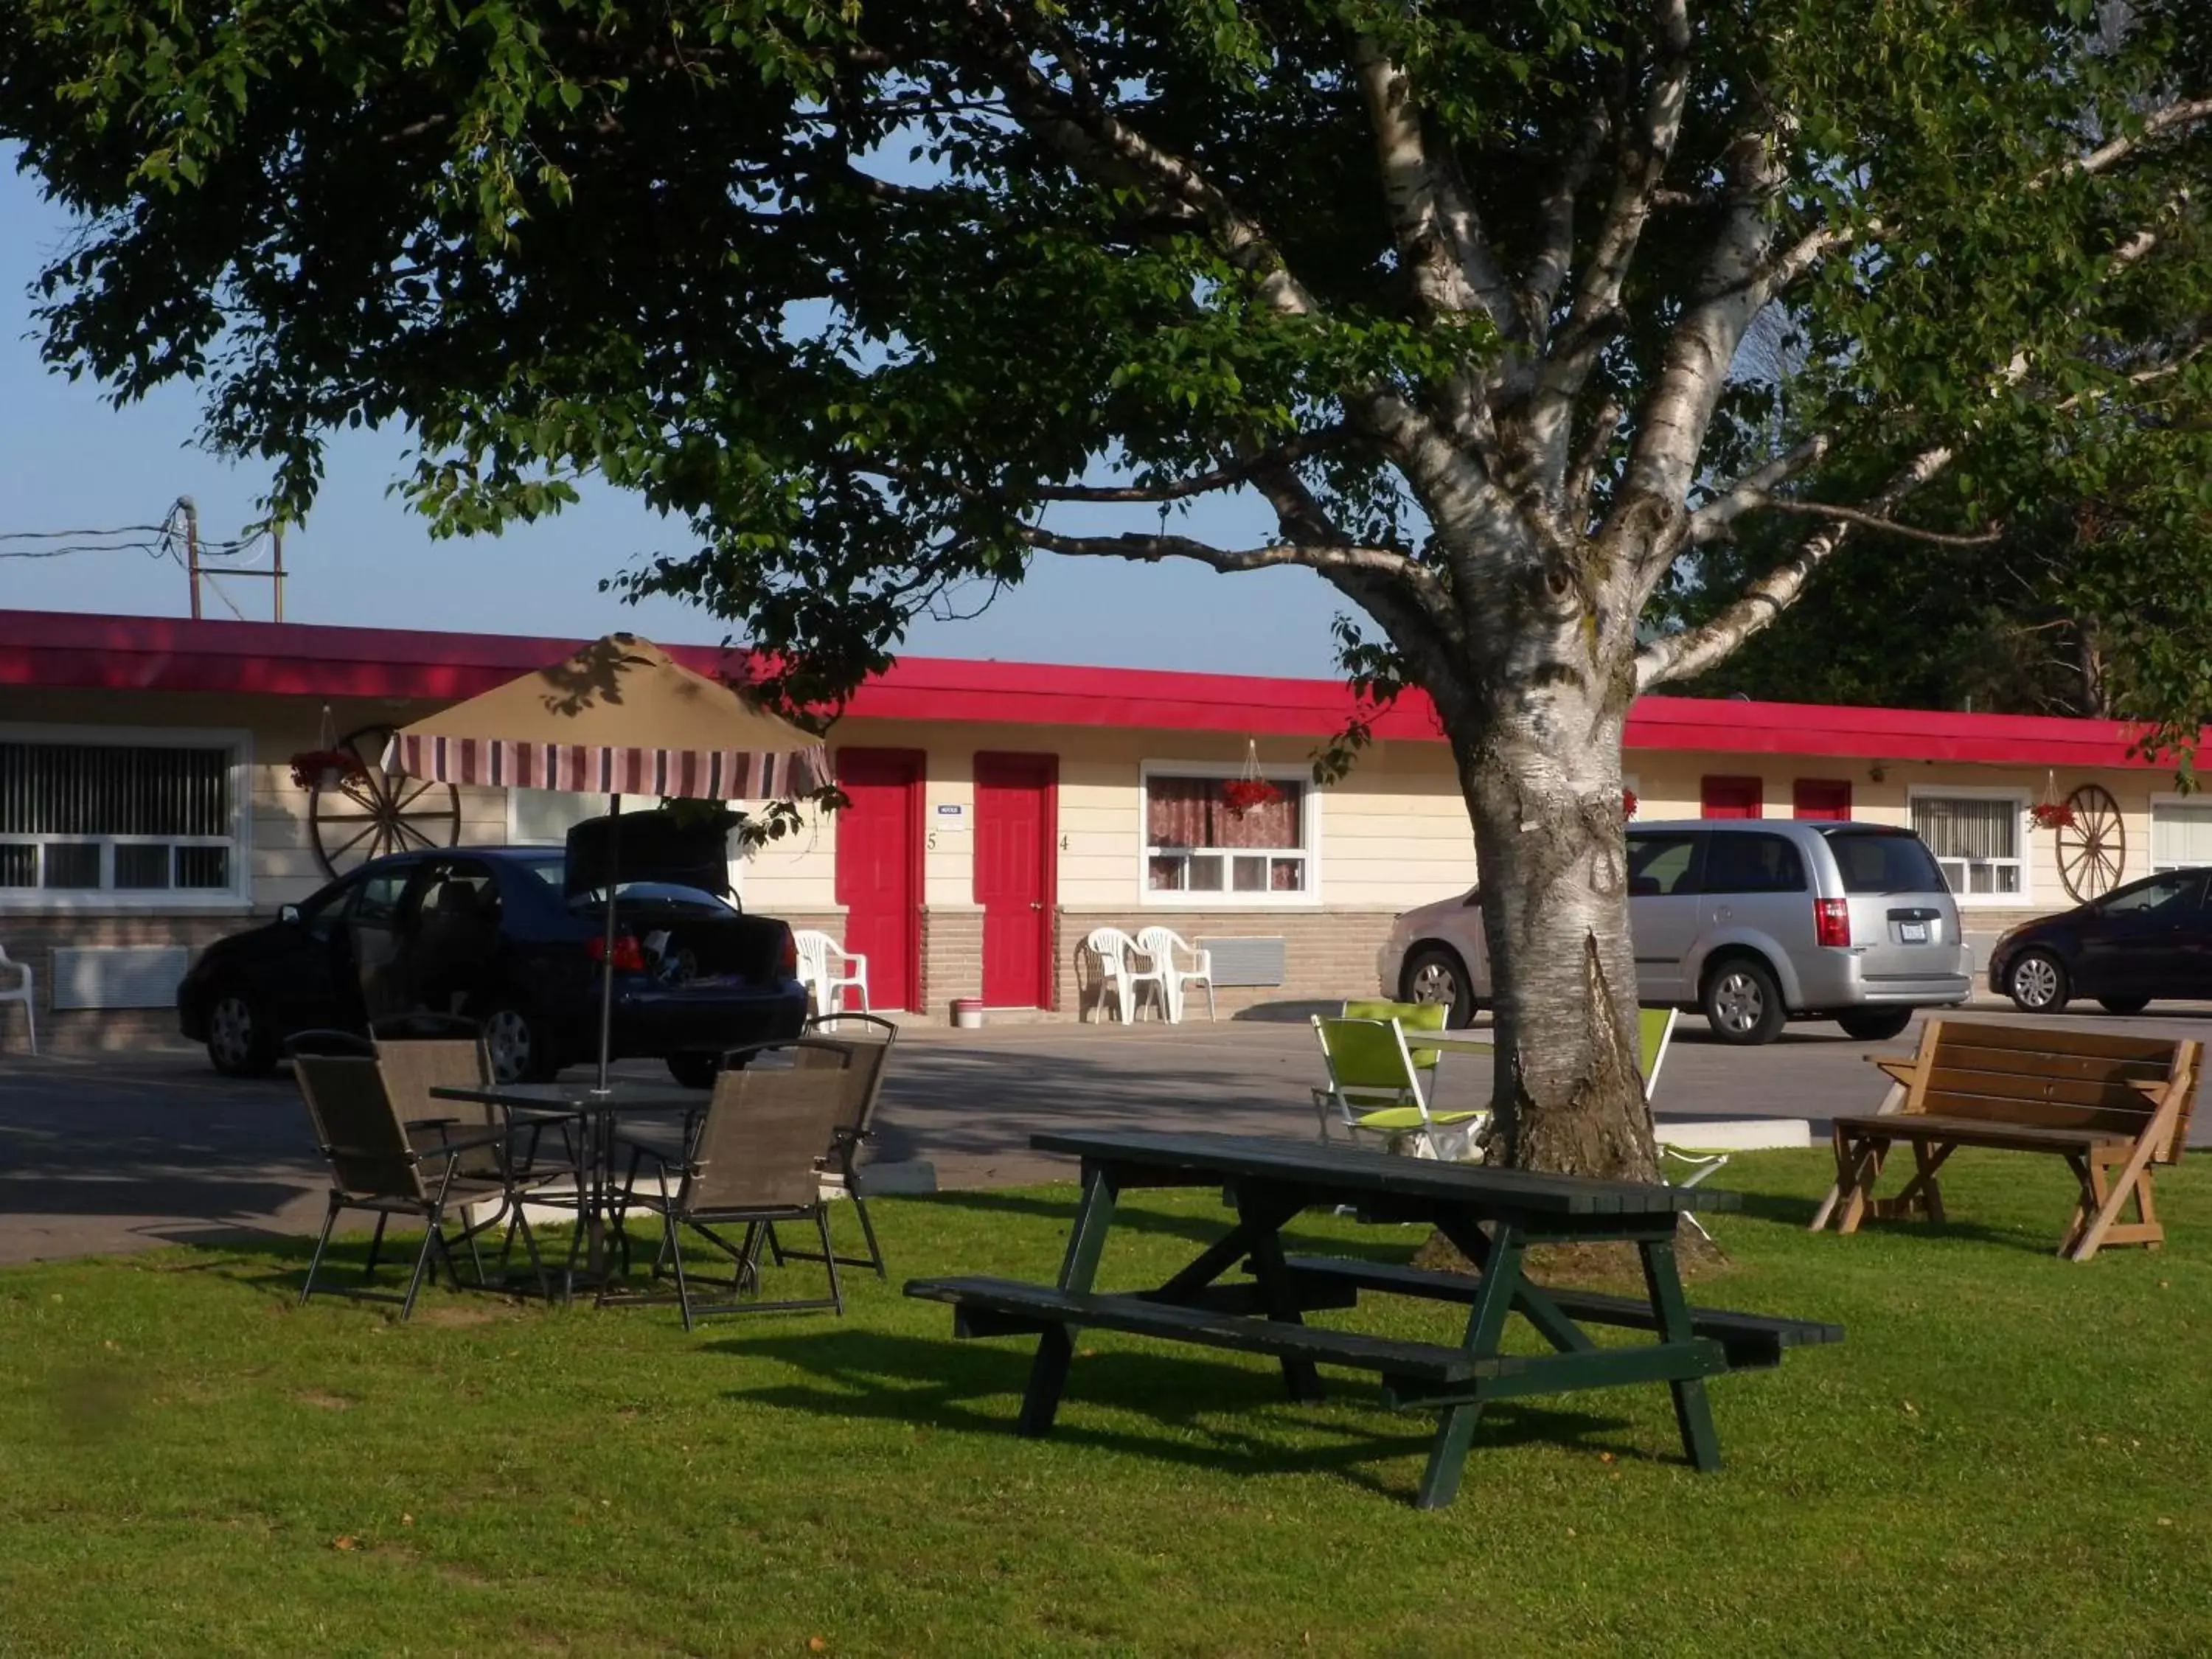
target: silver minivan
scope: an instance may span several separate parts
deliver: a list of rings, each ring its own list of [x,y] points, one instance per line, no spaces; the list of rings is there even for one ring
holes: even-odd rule
[[[1928,848],[1907,828],[1854,822],[1703,819],[1632,823],[1626,832],[1630,918],[1641,1004],[1703,1012],[1722,1041],[1745,1044],[1771,1042],[1788,1019],[1834,1018],[1852,1037],[1873,1041],[1898,1035],[1917,1007],[1960,1004],[1972,991],[1971,964],[1954,902]],[[1453,1024],[1464,1024],[1488,999],[1490,984],[1477,890],[1400,915],[1378,958],[1380,988],[1387,997],[1450,1003]]]

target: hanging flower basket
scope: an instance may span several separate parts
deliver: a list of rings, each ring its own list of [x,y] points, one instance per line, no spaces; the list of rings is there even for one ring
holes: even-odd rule
[[[295,786],[304,790],[335,788],[343,782],[366,777],[366,768],[360,757],[350,750],[331,748],[297,752],[289,758],[290,774]]]
[[[2073,827],[2076,821],[2075,814],[2069,802],[2045,801],[2031,805],[2030,815],[2037,828],[2047,830]]]
[[[1224,804],[1231,815],[1240,819],[1255,809],[1282,800],[1284,793],[1274,784],[1264,779],[1247,777],[1231,780],[1222,787]]]
[[[1633,790],[1624,788],[1622,793],[1623,818],[1632,818],[1636,814],[1638,805],[1638,798]]]

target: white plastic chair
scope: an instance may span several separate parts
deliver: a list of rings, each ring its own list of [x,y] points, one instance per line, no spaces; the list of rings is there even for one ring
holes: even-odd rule
[[[38,1054],[35,1024],[34,975],[31,968],[9,957],[3,945],[0,945],[0,971],[11,969],[20,976],[20,981],[14,989],[0,990],[0,1003],[18,1002],[22,1003],[29,1042],[30,1053],[34,1056]]]
[[[1160,976],[1170,1023],[1182,1022],[1185,987],[1202,983],[1206,989],[1210,1022],[1217,1019],[1210,951],[1193,946],[1172,930],[1161,925],[1143,928],[1136,937],[1136,949],[1151,959]],[[1188,969],[1176,965],[1176,952],[1191,960]]]
[[[1097,961],[1100,975],[1097,1006],[1127,1024],[1132,1020],[1133,996],[1129,957],[1136,951],[1135,943],[1127,934],[1109,927],[1093,929],[1085,940],[1084,949]]]
[[[807,989],[814,1012],[824,1015],[842,1011],[841,992],[850,988],[859,993],[860,1012],[869,1012],[866,956],[845,951],[826,933],[813,930],[798,930],[793,935],[798,960],[798,978]],[[837,965],[833,972],[832,958]]]

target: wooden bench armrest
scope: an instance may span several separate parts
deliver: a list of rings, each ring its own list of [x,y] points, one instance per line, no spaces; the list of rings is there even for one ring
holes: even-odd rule
[[[1901,1060],[1885,1056],[1869,1054],[1863,1057],[1883,1071],[1895,1082],[1909,1089],[1918,1078],[1919,1069],[1917,1060]]]

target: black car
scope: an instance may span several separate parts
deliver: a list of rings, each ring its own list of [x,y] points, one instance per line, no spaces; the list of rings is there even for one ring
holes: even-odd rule
[[[597,1054],[601,964],[605,954],[604,894],[564,895],[565,854],[560,848],[489,848],[404,853],[374,860],[279,915],[273,923],[219,940],[203,951],[179,987],[181,1032],[206,1046],[216,1069],[233,1076],[261,1073],[274,1066],[286,1037],[309,1028],[364,1031],[372,1019],[424,1009],[478,1019],[500,1080],[539,1079]],[[725,899],[694,887],[645,881],[617,887],[611,1057],[664,1058],[679,1082],[709,1083],[720,1052],[734,1045],[796,1036],[808,1011],[791,930],[782,921],[745,915]]]
[[[2055,1013],[2075,996],[2094,998],[2110,1013],[2136,1014],[2154,1000],[2212,998],[2212,915],[2206,907],[2207,870],[2190,869],[2159,874],[2128,884],[2069,911],[2018,926],[2001,937],[1990,957],[1990,986],[2027,1012]]]

